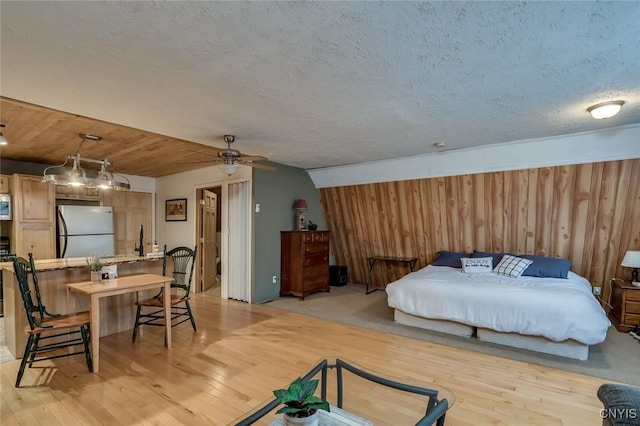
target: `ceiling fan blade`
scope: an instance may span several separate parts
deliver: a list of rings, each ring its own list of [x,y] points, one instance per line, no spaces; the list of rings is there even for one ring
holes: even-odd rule
[[[240,160],[245,161],[265,161],[269,159],[263,156],[249,156],[241,155],[239,158]]]
[[[208,159],[206,160],[193,161],[185,162],[179,162],[176,164],[190,164],[209,163],[215,163],[222,162],[221,160],[215,159]]]
[[[261,164],[252,162],[238,162],[241,164],[256,168],[261,169],[268,171],[273,171],[277,170],[277,168],[272,166],[266,165]]]
[[[218,156],[219,155],[215,154],[216,155],[208,153],[192,150],[187,150],[188,152],[192,152],[198,154],[208,156],[217,158]]]

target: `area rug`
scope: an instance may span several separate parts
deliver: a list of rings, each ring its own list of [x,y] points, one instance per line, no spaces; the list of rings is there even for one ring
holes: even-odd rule
[[[322,292],[309,295],[302,301],[295,297],[289,296],[266,302],[267,306],[388,333],[520,361],[602,378],[606,381],[620,382],[640,386],[640,365],[637,361],[640,357],[640,342],[627,333],[622,333],[611,327],[608,332],[606,340],[602,344],[591,346],[588,360],[582,361],[503,346],[470,338],[459,337],[398,324],[393,321],[393,310],[387,306],[386,292],[378,291],[366,295],[362,285],[350,284],[342,287],[332,287],[329,293]]]

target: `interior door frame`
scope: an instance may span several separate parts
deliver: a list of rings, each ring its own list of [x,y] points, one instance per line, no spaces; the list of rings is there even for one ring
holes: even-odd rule
[[[200,208],[201,192],[204,189],[216,187],[221,187],[221,200],[217,200],[221,207],[221,243],[219,248],[221,261],[221,298],[229,298],[229,281],[228,277],[229,261],[229,223],[228,216],[234,212],[230,212],[229,199],[229,185],[248,181],[250,194],[250,198],[248,211],[249,229],[247,233],[247,239],[245,243],[251,250],[251,256],[245,260],[250,274],[247,286],[248,303],[252,303],[253,259],[253,247],[252,243],[253,233],[253,217],[251,208],[253,201],[253,176],[250,176],[197,185],[195,188],[195,199],[198,204],[196,211],[196,225],[194,230],[196,246],[199,246],[199,235],[202,218],[202,213]],[[198,251],[196,260],[195,277],[197,285],[193,286],[198,292],[200,287],[201,273],[200,263],[202,260],[200,251]]]
[[[196,235],[196,246],[198,249],[196,255],[196,264],[194,270],[195,274],[194,279],[195,279],[193,288],[195,292],[199,292],[203,291],[202,286],[202,259],[203,254],[200,231],[203,224],[202,210],[203,200],[203,191],[213,188],[221,188],[223,184],[215,184],[196,188],[196,192],[195,203],[197,208],[195,229]],[[222,200],[217,200],[218,204]],[[220,255],[218,251],[217,255]]]

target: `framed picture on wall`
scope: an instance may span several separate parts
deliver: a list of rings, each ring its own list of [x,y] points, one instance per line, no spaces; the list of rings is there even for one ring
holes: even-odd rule
[[[165,207],[165,221],[187,221],[186,213],[187,215],[187,199],[172,199],[170,200],[166,200]]]

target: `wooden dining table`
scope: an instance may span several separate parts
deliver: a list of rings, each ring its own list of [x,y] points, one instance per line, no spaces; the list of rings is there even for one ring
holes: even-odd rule
[[[91,350],[93,365],[93,373],[99,372],[99,349],[100,327],[100,299],[106,297],[158,288],[164,288],[164,295],[169,295],[171,290],[170,286],[174,278],[155,274],[142,274],[132,275],[94,282],[90,281],[67,284],[67,297],[69,300],[69,305],[73,306],[71,299],[70,293],[84,294],[90,297],[90,332]],[[171,349],[171,301],[170,297],[164,297],[165,332],[166,336],[166,347]]]

